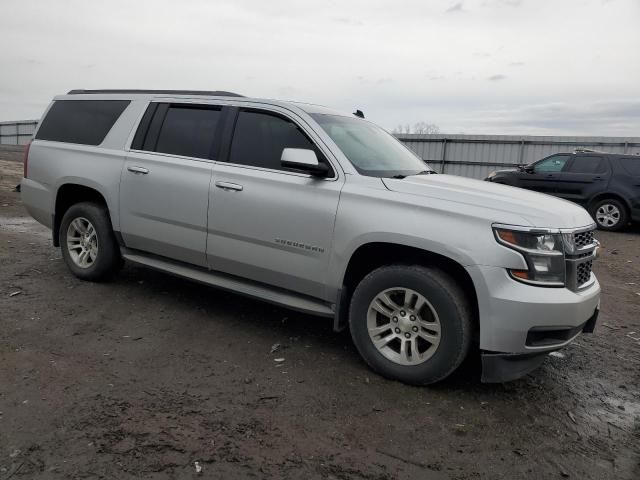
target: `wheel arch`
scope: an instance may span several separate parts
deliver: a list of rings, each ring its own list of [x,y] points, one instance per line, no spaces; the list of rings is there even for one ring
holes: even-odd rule
[[[631,210],[631,206],[629,202],[621,195],[616,193],[610,192],[602,192],[595,195],[589,200],[588,205],[588,211],[591,213],[597,202],[607,199],[614,199],[620,201],[626,209],[628,215]]]
[[[109,211],[108,204],[105,195],[96,188],[79,183],[71,182],[61,184],[57,189],[54,202],[53,211],[52,233],[53,239],[53,245],[59,247],[59,231],[62,219],[66,211],[74,204],[87,201],[97,203],[106,206]]]
[[[469,297],[474,316],[473,321],[475,330],[479,329],[479,309],[476,288],[470,275],[460,262],[446,255],[417,247],[396,243],[374,241],[360,245],[351,255],[342,278],[342,289],[334,325],[335,330],[341,330],[345,328],[348,315],[348,308],[353,290],[362,278],[375,269],[386,265],[397,264],[417,264],[425,266],[433,266],[441,269],[453,277]]]

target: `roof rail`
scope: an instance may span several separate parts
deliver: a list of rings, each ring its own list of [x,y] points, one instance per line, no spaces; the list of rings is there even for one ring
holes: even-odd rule
[[[214,96],[237,97],[243,97],[243,95],[226,91],[209,91],[187,90],[155,90],[133,89],[100,89],[96,90],[75,89],[68,91],[68,95],[83,94],[152,94],[175,95]]]

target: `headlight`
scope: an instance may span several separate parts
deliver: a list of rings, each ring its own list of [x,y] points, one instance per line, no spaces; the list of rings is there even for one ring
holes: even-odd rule
[[[558,233],[533,232],[507,229],[500,227],[494,227],[494,232],[498,242],[517,251],[522,254],[528,266],[528,270],[509,270],[510,275],[517,280],[535,285],[561,287],[565,285],[565,270],[564,247],[562,235]]]

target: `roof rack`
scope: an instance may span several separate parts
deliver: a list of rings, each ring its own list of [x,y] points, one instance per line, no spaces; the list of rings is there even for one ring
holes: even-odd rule
[[[155,90],[133,89],[101,89],[95,90],[75,89],[69,91],[67,95],[84,94],[152,94],[175,95],[213,96],[238,97],[242,97],[244,96],[233,92],[223,91],[209,91],[187,90]]]
[[[573,153],[600,153],[605,154],[610,152],[599,151],[601,150],[592,149],[584,147],[578,147],[574,149]]]

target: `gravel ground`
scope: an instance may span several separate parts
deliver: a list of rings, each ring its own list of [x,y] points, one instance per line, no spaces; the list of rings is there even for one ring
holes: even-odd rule
[[[13,189],[21,174],[20,153],[0,150],[0,480],[11,478],[147,478],[160,479],[193,478],[469,479],[518,478],[640,479],[640,228],[617,234],[598,233],[605,249],[595,269],[603,286],[602,311],[595,335],[584,335],[558,356],[548,357],[543,367],[521,380],[502,385],[479,384],[478,361],[473,358],[449,380],[428,388],[416,388],[383,379],[370,372],[359,358],[347,334],[333,334],[330,320],[307,316],[128,264],[111,284],[85,283],[70,275],[50,240],[50,232],[30,219]]]

